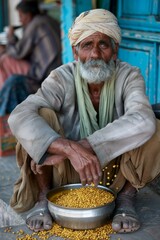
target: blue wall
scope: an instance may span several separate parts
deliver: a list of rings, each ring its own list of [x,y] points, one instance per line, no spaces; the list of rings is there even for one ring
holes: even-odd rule
[[[0,32],[2,32],[5,25],[6,27],[8,24],[8,7],[7,0],[0,0]]]
[[[128,62],[133,65],[139,67],[145,80],[146,86],[146,92],[148,96],[151,103],[155,103],[160,102],[160,66],[159,62],[160,58],[160,0],[144,0],[138,1],[138,8],[137,5],[137,0],[127,1],[129,0],[119,0],[117,10],[117,16],[119,23],[122,30],[122,41],[120,45],[119,54],[119,58],[123,60]]]
[[[67,63],[72,61],[74,60],[73,56],[72,51],[68,37],[68,33],[69,29],[72,25],[74,21],[74,20],[81,12],[86,11],[92,9],[92,1],[90,0],[85,1],[83,0],[76,0],[78,1],[72,0],[62,0],[61,14],[61,18],[62,42],[62,59],[63,63]]]

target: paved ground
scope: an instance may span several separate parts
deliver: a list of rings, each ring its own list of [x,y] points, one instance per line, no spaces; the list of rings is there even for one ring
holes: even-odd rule
[[[138,193],[136,201],[137,211],[139,215],[141,223],[141,229],[134,233],[120,234],[112,235],[110,240],[160,240],[160,196],[148,188],[144,188]],[[13,190],[13,185],[19,174],[19,170],[16,164],[15,160],[15,156],[6,157],[0,158],[0,199],[1,199],[8,204],[11,195]],[[26,226],[23,224],[12,227],[11,233],[4,232],[6,228],[0,227],[0,240],[17,240],[17,235],[12,233],[22,229],[27,233],[31,233]],[[60,240],[61,238],[54,237],[53,235],[50,239]]]

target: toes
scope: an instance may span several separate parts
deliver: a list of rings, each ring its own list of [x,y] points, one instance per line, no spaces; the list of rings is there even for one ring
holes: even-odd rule
[[[43,230],[43,221],[41,220],[36,220],[34,226],[34,231],[38,231],[36,232]]]
[[[53,226],[49,224],[45,224],[44,226],[44,230],[50,230],[52,227]]]
[[[51,219],[50,215],[46,215],[44,219],[44,221],[43,226],[45,230],[50,230],[52,227],[52,217]]]
[[[123,232],[131,232],[135,231],[139,229],[140,225],[139,221],[135,218],[125,215],[127,216],[123,217],[122,215],[118,215],[114,217],[112,224],[112,228],[114,231],[122,233]]]
[[[47,214],[46,212],[46,214],[42,216],[36,215],[38,216],[29,217],[31,218],[27,219],[26,223],[29,229],[33,231],[38,232],[44,230],[50,230],[52,227],[52,219],[50,215],[51,214]]]
[[[40,231],[42,228],[42,222],[43,224],[42,220],[33,219],[28,221],[27,220],[27,225],[29,229],[33,231],[34,230],[36,232]]]
[[[136,219],[130,219],[129,218],[128,223],[124,228],[126,227],[127,228],[131,230],[129,231],[134,231],[135,228],[136,230],[137,223]],[[127,227],[127,225],[128,225],[128,226]]]
[[[119,232],[121,228],[121,224],[120,223],[116,223],[112,222],[112,228],[115,232]]]
[[[133,226],[130,225],[128,220],[127,219],[123,221],[125,222],[122,223],[122,228],[125,230],[129,229]]]

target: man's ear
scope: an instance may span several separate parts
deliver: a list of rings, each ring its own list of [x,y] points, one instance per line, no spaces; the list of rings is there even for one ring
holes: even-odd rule
[[[75,46],[72,46],[72,49],[74,57],[75,60],[78,61],[78,54],[77,50]]]
[[[119,45],[118,43],[115,43],[115,47],[113,55],[113,60],[116,60],[117,58],[118,51]]]

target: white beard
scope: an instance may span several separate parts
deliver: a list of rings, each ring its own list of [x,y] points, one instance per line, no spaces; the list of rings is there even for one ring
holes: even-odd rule
[[[115,70],[115,64],[113,60],[111,60],[107,63],[106,63],[102,60],[90,60],[84,63],[79,60],[80,68],[80,74],[83,79],[87,81],[87,83],[98,83],[109,80],[113,74]]]

